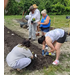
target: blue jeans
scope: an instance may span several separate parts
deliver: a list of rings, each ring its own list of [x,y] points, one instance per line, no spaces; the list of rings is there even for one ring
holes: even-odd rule
[[[50,30],[50,28],[46,29],[42,29],[41,27],[41,31],[44,32],[49,32]]]

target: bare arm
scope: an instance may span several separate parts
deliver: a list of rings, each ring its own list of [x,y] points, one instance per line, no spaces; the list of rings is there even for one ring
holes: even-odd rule
[[[29,57],[32,59],[33,59],[33,56]]]
[[[49,41],[47,37],[46,39],[46,41],[47,45],[52,49],[48,52],[51,52],[55,51],[55,47],[53,45],[50,38]]]
[[[9,0],[4,0],[4,10],[6,8],[8,1]]]
[[[43,51],[45,48],[45,44],[43,44],[42,49]]]
[[[38,22],[38,24],[42,24],[45,25],[49,23],[50,17],[48,15],[44,23]]]

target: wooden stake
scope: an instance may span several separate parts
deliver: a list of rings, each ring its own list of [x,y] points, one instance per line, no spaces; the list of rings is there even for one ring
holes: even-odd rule
[[[55,29],[55,16],[54,18],[54,25],[53,25]]]
[[[69,21],[69,25],[68,36],[70,33],[70,18]]]

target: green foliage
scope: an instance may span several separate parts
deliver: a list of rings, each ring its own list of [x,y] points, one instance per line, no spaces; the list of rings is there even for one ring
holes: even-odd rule
[[[69,16],[70,12],[70,0],[20,0],[20,2],[16,2],[15,0],[9,0],[9,2],[6,8],[7,12],[8,10],[7,15],[20,15],[24,12],[22,11],[27,11],[26,15],[27,14],[30,12],[28,10],[31,5],[36,4],[37,5],[39,10],[42,11],[44,9],[48,10],[47,11],[47,14],[48,12],[51,16],[51,14],[54,15],[61,15],[65,14],[63,15],[68,14]]]
[[[51,6],[53,7],[52,12],[56,12],[56,16],[57,15],[63,14],[65,10],[65,6],[63,5],[59,2],[56,4]]]

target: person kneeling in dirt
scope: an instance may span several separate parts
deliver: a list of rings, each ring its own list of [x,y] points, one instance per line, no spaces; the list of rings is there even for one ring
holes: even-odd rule
[[[9,66],[14,69],[17,69],[19,71],[24,68],[28,66],[31,62],[31,59],[33,59],[33,56],[30,50],[29,49],[30,45],[30,41],[29,40],[25,40],[21,43],[23,44],[19,44],[14,47],[11,52],[7,55],[6,60],[6,61],[8,65]]]
[[[50,51],[45,53],[45,55],[52,55],[55,50],[56,50],[56,58],[54,62],[51,64],[55,65],[59,64],[59,58],[60,52],[60,48],[63,42],[64,43],[66,39],[66,34],[64,30],[62,29],[55,29],[53,30],[52,30],[46,33],[45,36],[43,36],[38,39],[38,43],[41,44],[43,44],[42,51],[42,55],[44,56],[45,43],[46,44],[52,49]],[[52,52],[52,53],[51,54],[51,52]]]

